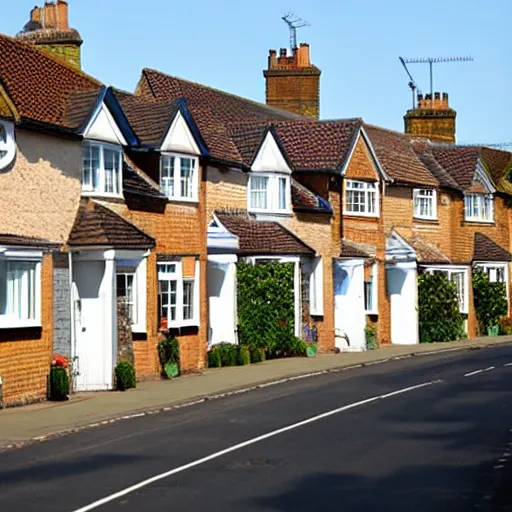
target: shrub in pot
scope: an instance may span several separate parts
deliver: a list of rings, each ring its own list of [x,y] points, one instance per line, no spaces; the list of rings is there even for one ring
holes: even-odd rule
[[[124,391],[136,387],[136,377],[135,370],[131,364],[125,361],[121,361],[116,365],[115,370],[115,375],[116,389],[120,391]]]
[[[178,376],[180,372],[179,365],[179,343],[175,336],[168,336],[158,344],[158,353],[162,371],[162,375],[168,378]]]
[[[50,369],[49,382],[49,387],[48,398],[53,401],[60,401],[67,400],[70,388],[70,381],[67,369],[62,366],[52,365]]]

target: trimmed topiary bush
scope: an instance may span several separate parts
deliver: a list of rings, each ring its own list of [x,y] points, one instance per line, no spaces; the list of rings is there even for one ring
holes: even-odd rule
[[[238,360],[238,365],[242,366],[250,364],[251,360],[249,348],[246,346],[241,346],[239,347]]]
[[[459,307],[457,291],[455,284],[447,279],[446,274],[429,274],[425,273],[418,276],[418,298],[419,320],[420,342],[424,343],[443,342],[451,341],[459,339],[464,336],[463,317],[459,311]]]
[[[120,391],[124,391],[136,387],[136,377],[135,370],[131,364],[125,361],[121,361],[116,365],[115,370],[115,377],[116,389]]]
[[[259,363],[265,361],[266,359],[265,351],[262,348],[254,347],[250,350],[250,355],[251,363]]]
[[[223,343],[218,345],[220,353],[222,367],[232,366],[236,366],[238,358],[238,347],[235,345],[227,343]]]
[[[208,353],[208,367],[211,368],[219,368],[222,366],[220,350],[218,346],[217,345],[213,347],[212,347]]]
[[[67,369],[61,366],[51,366],[50,371],[49,377],[48,396],[49,400],[56,401],[60,401],[67,400],[70,389],[70,381]]]

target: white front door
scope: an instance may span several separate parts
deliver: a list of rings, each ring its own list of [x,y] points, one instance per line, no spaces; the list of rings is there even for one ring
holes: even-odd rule
[[[366,350],[365,329],[366,322],[364,304],[364,260],[341,260],[334,263],[335,310],[335,343],[337,348],[344,351],[361,351]]]
[[[391,318],[391,340],[392,344],[403,345],[413,345],[418,343],[418,322],[417,299],[417,275],[416,262],[412,263],[400,263],[387,267],[387,290],[390,298]]]
[[[236,264],[232,259],[236,261],[236,257],[209,256],[207,272],[207,280],[209,307],[209,344],[216,344],[224,342],[231,343],[236,343],[236,326],[237,322],[236,313]]]
[[[112,302],[111,295],[103,289],[102,284],[105,277],[106,261],[82,261],[73,263],[75,328],[76,344],[76,369],[78,373],[75,382],[75,391],[91,391],[111,389],[113,384],[113,360],[112,337],[109,331],[110,322],[106,315],[112,316]]]

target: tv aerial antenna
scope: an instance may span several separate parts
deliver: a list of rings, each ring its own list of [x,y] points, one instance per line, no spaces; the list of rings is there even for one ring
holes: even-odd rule
[[[310,23],[298,17],[293,13],[289,12],[282,17],[282,20],[288,25],[290,32],[290,49],[293,51],[297,46],[297,29],[300,28],[310,26]]]
[[[465,62],[474,61],[473,57],[469,56],[456,56],[454,57],[430,57],[408,58],[401,58],[402,64],[429,64],[430,72],[430,90],[432,99],[434,95],[433,74],[433,68],[434,64],[450,62]]]
[[[409,70],[403,57],[399,57],[399,59],[405,70],[410,80],[408,84],[408,85],[412,92],[412,108],[414,109],[416,106],[416,93],[417,89],[419,94],[422,91],[419,90],[417,85]]]

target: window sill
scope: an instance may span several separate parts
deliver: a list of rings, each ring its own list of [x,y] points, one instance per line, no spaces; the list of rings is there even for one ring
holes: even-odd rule
[[[123,195],[121,194],[105,193],[90,191],[85,191],[83,189],[81,195],[85,197],[107,198],[108,199],[119,199],[123,200]]]
[[[428,224],[434,224],[438,225],[439,223],[439,221],[437,217],[426,217],[414,216],[413,219],[416,223],[417,222]]]
[[[169,203],[180,203],[193,204],[198,205],[199,203],[199,199],[195,198],[186,198],[170,197],[166,196],[168,204]]]
[[[378,316],[378,311],[376,310],[365,310],[365,315],[374,316]]]
[[[358,212],[351,212],[343,211],[343,215],[353,217],[357,217],[367,219],[377,219],[381,216],[377,214],[370,214]]]
[[[470,219],[464,218],[464,223],[472,224],[491,225],[495,225],[495,221],[493,220],[488,220]]]
[[[29,322],[27,321],[11,321],[5,320],[7,321],[0,321],[0,329],[15,329],[38,328],[42,328],[42,325],[40,321]]]
[[[292,211],[290,210],[278,210],[260,209],[248,208],[247,212],[262,215],[280,216],[285,217],[291,217],[292,215]]]

